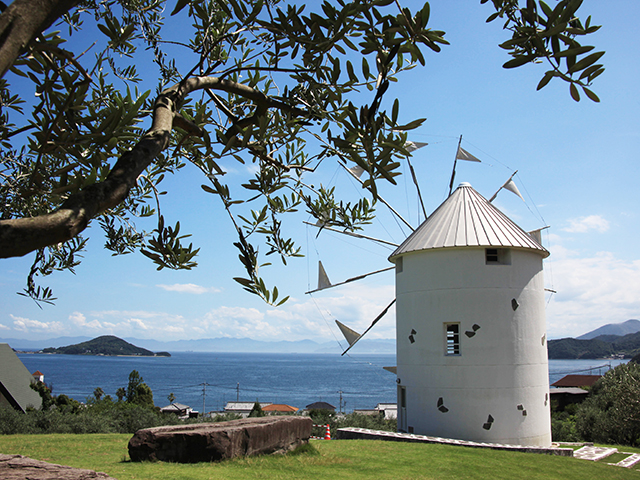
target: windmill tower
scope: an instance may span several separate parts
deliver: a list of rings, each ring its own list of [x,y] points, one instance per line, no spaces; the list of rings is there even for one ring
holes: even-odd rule
[[[396,294],[398,429],[404,432],[484,442],[547,446],[551,444],[549,391],[542,260],[550,254],[533,236],[525,232],[466,183],[462,183],[428,219],[399,246],[389,258],[396,265]]]

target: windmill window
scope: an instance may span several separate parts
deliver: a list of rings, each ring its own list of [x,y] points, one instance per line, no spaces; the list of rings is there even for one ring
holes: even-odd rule
[[[445,326],[445,355],[460,355],[460,323],[446,323]]]
[[[511,257],[509,249],[501,248],[486,248],[485,251],[485,259],[487,265],[511,265]]]
[[[403,271],[403,257],[400,257],[395,260],[396,272],[397,275]]]

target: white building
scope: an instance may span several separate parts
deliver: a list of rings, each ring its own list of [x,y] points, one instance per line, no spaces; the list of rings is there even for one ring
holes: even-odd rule
[[[534,237],[521,229],[467,184],[463,183],[390,257],[396,268],[398,429],[405,432],[484,442],[548,446],[551,442],[548,375],[542,260],[550,254]]]

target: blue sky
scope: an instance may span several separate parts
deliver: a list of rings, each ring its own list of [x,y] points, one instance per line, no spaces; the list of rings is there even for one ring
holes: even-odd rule
[[[496,46],[507,38],[497,22],[485,24],[491,8],[478,2],[440,0],[432,2],[431,28],[444,30],[451,44],[438,54],[427,53],[427,66],[409,72],[387,92],[387,109],[394,97],[400,98],[401,112],[406,120],[426,116],[424,125],[412,133],[411,140],[430,144],[414,153],[413,161],[429,213],[445,199],[458,139],[463,134],[462,147],[483,161],[479,164],[460,161],[455,184],[465,181],[489,198],[516,169],[515,181],[527,202],[504,190],[493,203],[527,231],[550,224],[542,241],[552,254],[545,262],[545,285],[558,293],[548,298],[546,315],[549,338],[577,336],[605,324],[640,318],[640,256],[637,246],[639,231],[638,147],[640,138],[640,95],[638,91],[640,41],[635,31],[640,12],[639,2],[585,0],[582,11],[603,27],[589,43],[607,52],[603,59],[607,71],[593,85],[602,102],[572,101],[566,83],[553,82],[537,93],[535,87],[545,71],[545,65],[531,65],[511,71],[500,68],[509,57]],[[218,201],[198,188],[203,181],[193,170],[166,180],[167,195],[162,210],[168,222],[180,220],[183,231],[193,233],[193,242],[202,248],[194,271],[159,271],[140,254],[113,258],[102,247],[104,241],[99,232],[92,236],[76,276],[64,271],[45,279],[58,298],[56,305],[39,308],[30,300],[15,294],[23,289],[32,257],[0,261],[0,338],[47,338],[68,335],[98,336],[103,334],[163,340],[220,337],[248,337],[260,340],[341,339],[334,318],[362,332],[394,296],[393,272],[383,273],[360,282],[310,295],[303,294],[317,283],[317,262],[321,259],[332,282],[386,267],[391,249],[324,231],[317,239],[315,230],[301,223],[309,217],[303,212],[288,219],[285,229],[298,243],[307,257],[265,269],[264,278],[292,299],[275,310],[244,291],[231,278],[243,274],[234,246],[234,232]],[[417,199],[408,175],[402,176],[397,187],[385,186],[381,194],[415,225],[418,221]],[[380,219],[364,233],[400,243],[407,234],[379,204]],[[353,196],[359,189],[339,168],[330,167],[316,180]],[[371,338],[394,338],[394,310],[369,333]],[[229,165],[229,182],[239,183],[249,175],[243,165]]]

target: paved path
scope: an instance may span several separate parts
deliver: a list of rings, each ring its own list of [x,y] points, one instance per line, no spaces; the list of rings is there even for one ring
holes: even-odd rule
[[[584,446],[574,451],[574,457],[580,459],[594,461],[599,461],[613,454],[618,452],[617,448],[613,448],[592,446]]]
[[[629,468],[637,464],[640,460],[640,454],[636,453],[632,453],[622,452],[624,455],[630,455],[626,458],[616,463],[609,463],[609,465],[619,466],[620,467]]]

